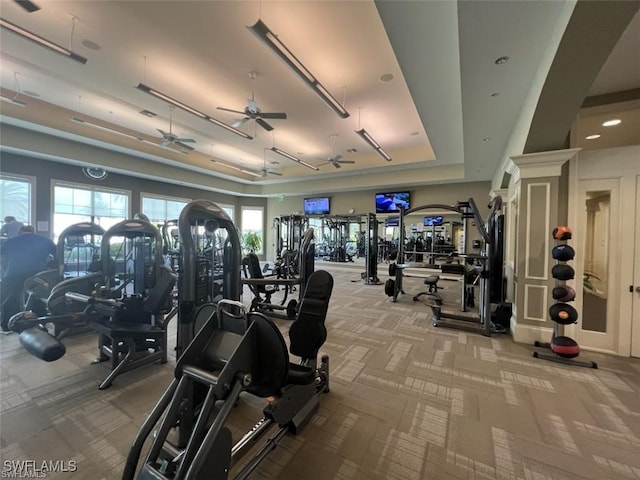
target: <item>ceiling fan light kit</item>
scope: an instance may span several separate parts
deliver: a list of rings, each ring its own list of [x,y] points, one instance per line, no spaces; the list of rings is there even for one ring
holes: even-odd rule
[[[268,47],[306,84],[333,110],[342,118],[347,118],[350,114],[327,90],[317,79],[280,40],[277,35],[273,33],[265,23],[260,19],[253,25],[247,27],[256,37]]]
[[[387,161],[392,161],[392,159],[383,149],[371,136],[363,127],[362,129],[354,131],[362,138],[382,157]]]
[[[315,171],[319,171],[319,168],[304,161],[276,147],[272,147],[270,150],[282,156],[291,160],[307,167]]]
[[[208,121],[214,124],[246,139],[251,140],[253,137],[204,113],[177,100],[169,96],[142,83],[140,83],[134,88],[136,88],[146,93],[171,104],[185,111]]]
[[[67,57],[82,64],[86,63],[87,59],[76,53],[38,35],[8,21],[3,18],[0,18],[0,26],[5,29],[23,38],[49,50]]]

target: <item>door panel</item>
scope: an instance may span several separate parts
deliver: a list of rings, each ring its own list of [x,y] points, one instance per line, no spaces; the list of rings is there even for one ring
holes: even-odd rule
[[[632,304],[632,336],[631,355],[635,357],[640,357],[640,245],[637,243],[640,242],[640,175],[636,175],[636,181],[635,222],[635,252],[634,273],[632,289],[631,293],[633,297]]]

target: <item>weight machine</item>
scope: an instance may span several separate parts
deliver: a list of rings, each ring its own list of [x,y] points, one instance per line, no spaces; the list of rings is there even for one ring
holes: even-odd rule
[[[365,254],[365,271],[362,275],[366,285],[378,285],[381,283],[378,277],[377,267],[378,265],[378,222],[374,213],[368,213],[366,223]]]

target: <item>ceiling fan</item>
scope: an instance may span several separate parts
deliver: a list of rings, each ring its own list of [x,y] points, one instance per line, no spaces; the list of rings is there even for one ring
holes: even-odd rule
[[[251,98],[247,100],[247,104],[243,111],[236,110],[223,107],[218,107],[219,110],[235,113],[242,115],[244,115],[244,117],[233,123],[232,126],[237,128],[250,120],[255,120],[255,122],[267,131],[272,131],[273,127],[263,119],[287,119],[287,114],[283,112],[262,112],[255,101],[253,84],[252,82],[252,93]],[[253,83],[257,77],[257,72],[253,71],[248,73]]]
[[[336,168],[341,168],[341,164],[355,164],[355,161],[351,160],[342,160],[342,155],[336,155],[335,148],[335,140],[338,134],[332,134],[331,137],[333,141],[333,155],[328,158],[326,162],[318,166],[332,164]]]
[[[161,133],[162,139],[159,146],[167,148],[172,144],[184,149],[192,151],[195,148],[185,143],[195,143],[196,140],[189,138],[181,138],[176,135],[172,132],[172,114],[174,107],[170,105],[169,108],[169,117],[170,123],[169,128],[169,132],[166,132],[160,129],[156,130]]]
[[[279,172],[275,170],[271,169],[267,167],[266,158],[266,149],[264,149],[263,156],[263,168],[259,171],[260,175],[264,178],[269,174],[277,176],[281,176],[283,175]]]

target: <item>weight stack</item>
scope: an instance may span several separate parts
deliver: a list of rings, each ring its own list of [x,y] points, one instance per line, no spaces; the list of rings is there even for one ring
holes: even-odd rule
[[[566,242],[572,239],[572,229],[566,226],[558,226],[553,231],[554,245],[550,254],[556,263],[552,266],[551,274],[555,281],[555,285],[552,291],[552,297],[555,302],[549,309],[549,315],[554,324],[552,336],[550,343],[535,342],[535,347],[549,348],[553,354],[534,352],[533,357],[561,363],[594,368],[598,365],[594,362],[585,362],[574,360],[579,356],[580,350],[579,344],[571,337],[563,335],[564,326],[578,323],[578,313],[571,303],[575,301],[576,291],[566,282],[575,278],[575,271],[569,262],[574,261],[575,251],[571,245]]]

